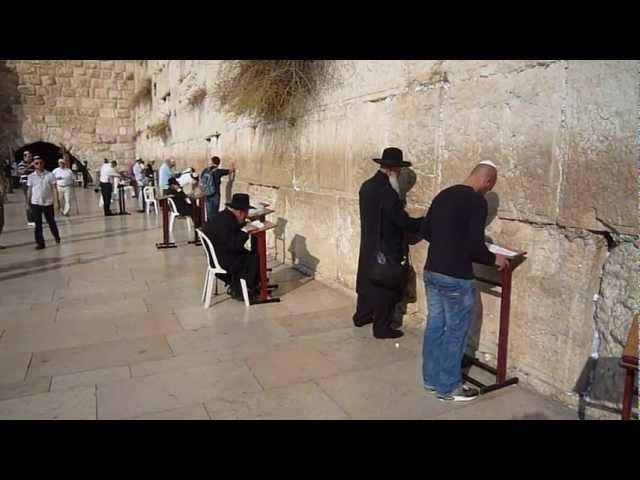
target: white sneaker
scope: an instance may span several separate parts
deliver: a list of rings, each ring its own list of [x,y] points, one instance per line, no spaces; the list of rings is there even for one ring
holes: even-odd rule
[[[28,221],[27,226],[31,227],[35,227],[35,222],[29,222]]]

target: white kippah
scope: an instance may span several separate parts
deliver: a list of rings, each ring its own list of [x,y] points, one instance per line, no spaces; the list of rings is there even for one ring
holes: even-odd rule
[[[497,171],[497,167],[492,161],[487,160],[479,162],[479,165],[488,165],[496,169]]]

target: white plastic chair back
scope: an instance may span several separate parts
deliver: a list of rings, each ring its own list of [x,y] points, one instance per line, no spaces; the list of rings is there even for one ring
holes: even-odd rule
[[[154,187],[148,186],[143,188],[143,194],[145,202],[151,202],[155,201],[155,192]]]
[[[179,216],[176,205],[171,197],[168,198],[169,210],[172,215]]]
[[[196,229],[197,232],[201,241],[203,247],[207,255],[209,262],[209,266],[217,271],[217,273],[227,273],[225,269],[222,268],[218,260],[213,246],[211,241],[205,233],[200,229]]]

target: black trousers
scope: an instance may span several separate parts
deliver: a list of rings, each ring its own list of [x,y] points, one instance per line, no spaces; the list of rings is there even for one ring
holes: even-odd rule
[[[42,215],[44,215],[53,236],[56,241],[60,241],[59,233],[54,216],[54,209],[53,205],[45,206],[35,205],[31,205],[31,209],[35,224],[35,240],[38,246],[45,246],[45,243],[43,235],[43,230]]]
[[[356,311],[353,317],[354,325],[362,326],[373,322],[373,331],[374,335],[379,335],[384,333],[391,329],[394,318],[394,311],[401,298],[400,295],[392,295],[374,298],[371,295],[362,294],[358,294]]]
[[[248,252],[242,254],[234,261],[232,266],[228,267],[222,265],[231,275],[232,288],[237,296],[240,297],[241,293],[239,280],[241,278],[245,279],[249,292],[255,292],[259,289],[260,285],[259,257],[256,252]]]
[[[103,199],[104,214],[107,215],[111,213],[110,206],[113,190],[113,185],[110,183],[100,182],[101,191]]]

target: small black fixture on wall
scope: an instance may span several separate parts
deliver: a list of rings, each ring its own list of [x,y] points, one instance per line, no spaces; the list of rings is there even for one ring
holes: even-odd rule
[[[215,137],[215,138],[217,142],[218,140],[221,135],[217,130],[216,133],[204,138],[208,142],[212,141],[210,140]]]

